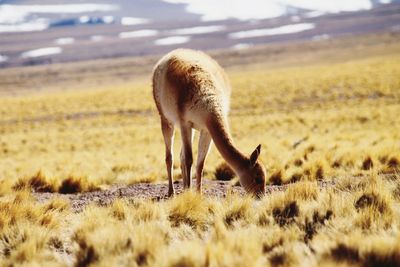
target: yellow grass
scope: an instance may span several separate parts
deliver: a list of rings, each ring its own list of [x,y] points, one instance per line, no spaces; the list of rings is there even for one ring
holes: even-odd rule
[[[400,126],[398,117],[400,92],[400,68],[398,55],[394,55],[334,64],[272,70],[258,70],[250,72],[234,72],[230,74],[234,90],[232,99],[231,126],[235,140],[243,151],[249,153],[259,143],[263,144],[262,155],[270,173],[281,170],[283,182],[289,181],[297,173],[301,179],[310,180],[329,178],[344,172],[358,173],[363,171],[362,164],[365,157],[371,157],[374,169],[384,171],[388,166],[384,159],[399,159],[398,149],[392,145],[400,136]],[[72,176],[84,177],[95,184],[128,183],[139,181],[152,181],[165,177],[164,160],[158,152],[164,149],[157,115],[155,111],[149,83],[139,84],[132,83],[121,87],[108,86],[97,91],[73,91],[43,94],[27,97],[9,97],[0,100],[0,112],[2,120],[0,128],[2,135],[0,146],[0,176],[13,180],[34,175],[40,170],[46,177],[62,179]],[[217,164],[223,161],[214,148],[205,167],[211,177]],[[180,142],[177,138],[175,153],[178,159]]]
[[[89,205],[81,212],[73,212],[68,201],[59,199],[38,203],[30,191],[71,193],[105,189],[114,184],[130,184],[140,182],[163,182],[166,178],[163,154],[164,145],[148,79],[131,80],[115,85],[111,81],[93,90],[76,90],[56,91],[46,90],[27,95],[5,96],[0,99],[0,265],[51,266],[266,266],[398,266],[400,262],[400,178],[399,174],[400,162],[400,55],[397,48],[390,51],[351,58],[350,48],[339,55],[340,61],[328,64],[317,58],[310,64],[287,66],[275,69],[268,65],[232,69],[228,72],[234,89],[230,119],[231,132],[239,148],[248,154],[261,142],[262,156],[268,171],[268,184],[290,184],[286,190],[269,194],[259,201],[230,194],[224,199],[208,198],[189,191],[167,201],[117,200],[105,207]],[[214,179],[216,169],[223,161],[214,147],[205,165],[205,178]],[[176,175],[179,176],[179,133],[175,149]],[[321,188],[318,181],[334,181],[336,185]]]

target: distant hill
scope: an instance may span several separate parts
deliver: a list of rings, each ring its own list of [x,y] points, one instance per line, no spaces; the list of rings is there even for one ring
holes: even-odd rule
[[[164,53],[176,47],[187,47],[206,50],[222,48],[245,49],[256,45],[269,43],[327,39],[350,34],[359,34],[382,31],[391,32],[400,32],[400,0],[348,1],[341,0],[333,1],[316,1],[310,6],[309,1],[295,0],[266,1],[262,0],[232,1],[225,0],[217,1],[206,0],[193,2],[189,0],[115,0],[72,1],[44,0],[2,0],[0,6],[0,67],[41,64],[113,57],[135,56]]]

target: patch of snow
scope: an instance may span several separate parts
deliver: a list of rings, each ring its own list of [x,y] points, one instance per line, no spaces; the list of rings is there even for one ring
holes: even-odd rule
[[[144,30],[140,30],[127,32],[122,32],[119,34],[119,38],[123,39],[130,38],[147,37],[154,36],[158,34],[158,32],[157,30],[145,29]]]
[[[48,21],[44,19],[38,19],[30,22],[25,23],[13,24],[0,24],[0,33],[11,32],[23,32],[36,31],[40,31],[44,30],[48,28]]]
[[[211,0],[162,0],[166,2],[177,4],[185,4],[186,11],[195,14],[200,14],[203,21],[220,20],[232,18],[241,20],[258,19],[262,19],[278,17],[287,14],[289,8],[297,8],[306,9],[312,11],[328,12],[333,13],[344,11],[353,11],[373,8],[370,0],[337,0],[333,1],[321,0],[277,0],[273,1],[259,0],[221,0],[217,1]],[[381,1],[386,2],[389,0],[381,0]]]
[[[162,38],[155,41],[154,42],[155,45],[163,46],[166,45],[170,45],[181,44],[189,42],[191,38],[188,36],[172,36],[170,37]]]
[[[125,26],[137,25],[149,23],[149,20],[147,19],[142,18],[128,17],[122,17],[121,20],[121,24]]]
[[[90,19],[91,18],[87,15],[83,15],[85,16],[81,16],[79,19],[79,22],[83,24],[88,23]]]
[[[8,61],[8,57],[4,55],[1,55],[0,53],[0,63],[2,63]]]
[[[93,12],[101,12],[112,11],[120,8],[116,5],[104,4],[95,4],[87,3],[85,4],[71,4],[49,5],[10,5],[8,4],[0,5],[0,24],[13,24],[25,22],[26,18],[27,17],[32,14],[74,14]]]
[[[211,26],[201,26],[188,28],[184,28],[180,29],[172,30],[171,33],[177,35],[189,35],[200,34],[211,33],[225,30],[226,28],[226,26],[222,25],[213,25]]]
[[[326,34],[322,34],[320,35],[316,35],[311,38],[313,41],[317,41],[326,40],[330,38],[330,35]]]
[[[75,41],[75,39],[71,37],[65,37],[63,38],[59,38],[54,41],[54,43],[60,45],[64,45],[73,44]]]
[[[4,4],[0,5],[0,32],[12,32],[35,31],[39,31],[47,29],[49,26],[49,20],[37,16],[40,14],[74,14],[94,12],[105,12],[115,10],[119,8],[117,5],[103,4],[92,4],[88,3],[86,4],[71,4],[49,5],[16,5]],[[105,22],[110,20],[110,16],[104,16]],[[90,20],[87,15],[87,20]],[[81,18],[85,20],[85,17]]]
[[[242,50],[251,48],[253,45],[254,44],[246,43],[238,43],[240,44],[233,45],[231,48],[231,49],[236,50]]]
[[[337,0],[333,1],[319,0],[279,0],[280,3],[285,5],[304,9],[320,11],[324,12],[335,13],[345,11],[349,11],[366,10],[372,8],[372,4],[370,0]]]
[[[307,18],[312,18],[321,16],[327,13],[323,11],[310,11],[312,12],[308,12],[303,15]]]
[[[27,51],[21,54],[21,57],[24,58],[32,58],[45,56],[59,54],[63,51],[62,50],[60,47],[47,47],[43,48]]]
[[[283,5],[274,1],[256,0],[221,0],[217,1],[211,0],[163,0],[166,2],[173,3],[186,4],[186,11],[191,13],[200,14],[203,21],[224,20],[224,19],[235,18],[240,20],[259,19],[278,17],[286,13],[286,7]]]
[[[100,35],[94,35],[90,37],[90,40],[94,42],[98,42],[103,40],[104,38],[104,36]]]
[[[102,19],[105,24],[110,24],[114,22],[115,20],[113,16],[103,16]]]
[[[298,22],[302,19],[298,16],[291,16],[290,19],[292,22]]]
[[[230,33],[229,36],[230,38],[235,39],[249,38],[256,37],[274,35],[278,35],[295,33],[304,31],[312,29],[315,27],[314,23],[301,23],[299,24],[295,24],[287,25],[279,27],[266,29],[259,29]]]

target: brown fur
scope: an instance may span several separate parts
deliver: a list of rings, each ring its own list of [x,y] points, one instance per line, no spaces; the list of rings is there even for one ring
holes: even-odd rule
[[[157,64],[153,73],[153,96],[161,118],[163,135],[166,145],[166,161],[171,194],[173,194],[172,179],[172,146],[175,124],[180,127],[182,138],[181,167],[185,187],[190,187],[191,179],[192,150],[191,146],[192,140],[192,128],[200,130],[199,152],[196,171],[198,191],[201,189],[201,179],[204,162],[209,150],[211,139],[213,140],[220,153],[231,166],[239,177],[242,184],[248,191],[258,193],[264,191],[265,169],[257,160],[260,153],[259,147],[254,151],[251,158],[244,155],[236,148],[230,135],[227,120],[231,88],[226,74],[217,62],[204,53],[185,49],[179,49],[171,52],[162,58]]]

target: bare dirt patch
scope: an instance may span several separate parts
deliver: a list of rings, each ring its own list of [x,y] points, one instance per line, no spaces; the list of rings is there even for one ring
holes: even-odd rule
[[[69,200],[72,208],[76,212],[80,212],[87,205],[91,203],[104,206],[111,204],[115,199],[119,199],[121,198],[130,200],[140,199],[158,201],[168,199],[167,193],[168,191],[168,183],[140,183],[132,185],[117,185],[105,190],[72,194],[48,193],[41,193],[37,192],[33,194],[39,202],[44,202],[54,198],[63,198]],[[239,185],[233,185],[231,181],[226,181],[208,180],[204,179],[203,184],[202,194],[207,197],[225,198],[229,192],[230,192],[244,196],[246,191]],[[268,185],[266,188],[266,193],[270,194],[277,191],[282,191],[287,189],[288,185]],[[174,186],[176,194],[181,194],[183,190],[182,181],[175,181]],[[326,187],[334,184],[326,182],[320,182],[320,188]]]

